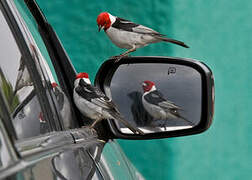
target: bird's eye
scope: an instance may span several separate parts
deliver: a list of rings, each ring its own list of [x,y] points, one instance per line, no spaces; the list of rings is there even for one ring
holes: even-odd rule
[[[177,113],[177,110],[173,109],[172,112]]]

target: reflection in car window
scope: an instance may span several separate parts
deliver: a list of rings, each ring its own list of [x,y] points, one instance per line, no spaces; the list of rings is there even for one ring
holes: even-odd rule
[[[3,124],[1,124],[0,125],[0,169],[6,167],[10,164],[12,163],[12,161],[9,155],[9,153],[6,142],[5,143],[6,138],[5,140],[3,133],[4,135],[3,131],[5,130],[3,130],[1,125]],[[2,122],[2,120],[0,117],[0,122],[1,120],[0,124]],[[0,111],[0,115],[2,115],[1,113]]]
[[[60,153],[53,157],[53,158],[51,162],[54,173],[58,179],[75,179],[102,180],[103,178],[96,165],[92,158],[89,155],[87,151],[83,148],[77,148],[79,149],[65,151]]]
[[[19,50],[14,38],[3,15],[1,11],[0,12],[0,52],[0,86],[1,92],[5,100],[10,113],[13,119],[13,125],[15,129],[18,138],[23,138],[35,136],[44,133],[48,131],[48,124],[43,115],[35,92],[33,83],[30,77],[24,58]]]
[[[38,30],[37,25],[30,12],[27,8],[24,2],[25,1],[14,0],[15,4],[23,18],[25,22],[28,27],[30,32],[31,32],[33,37],[36,42],[36,44],[38,47],[40,52],[42,53],[43,57],[46,61],[49,66],[50,69],[52,73],[53,77],[57,82],[57,77],[51,61],[50,58],[50,57],[41,37]]]
[[[73,117],[72,109],[71,109],[68,97],[67,97],[62,89],[59,84],[58,81],[55,70],[53,66],[52,62],[45,45],[38,30],[38,27],[32,15],[23,1],[20,1],[16,0],[14,1],[20,13],[28,28],[32,35],[31,39],[34,39],[39,50],[33,49],[38,52],[37,53],[38,57],[41,61],[44,66],[40,68],[44,68],[43,70],[44,74],[48,74],[48,76],[45,81],[48,82],[50,81],[53,85],[56,81],[57,87],[51,86],[53,87],[53,91],[51,91],[53,94],[57,111],[58,111],[58,115],[64,125],[65,129],[74,128]]]

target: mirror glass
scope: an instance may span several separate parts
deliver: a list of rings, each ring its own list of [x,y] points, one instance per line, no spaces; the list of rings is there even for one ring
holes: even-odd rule
[[[162,131],[171,131],[191,128],[199,124],[201,118],[202,94],[202,82],[200,73],[195,69],[189,66],[174,64],[150,63],[138,63],[134,64],[123,64],[118,67],[111,80],[110,84],[110,88],[105,88],[105,93],[113,99],[122,115],[128,122],[141,130],[145,133],[152,133]],[[122,133],[128,134],[132,134],[132,132],[121,124],[115,122]]]

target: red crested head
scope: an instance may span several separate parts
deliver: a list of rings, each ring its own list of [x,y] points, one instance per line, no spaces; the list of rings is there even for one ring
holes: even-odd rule
[[[89,79],[89,77],[88,73],[83,72],[81,73],[80,73],[76,75],[76,79],[83,78],[85,78]]]
[[[153,85],[155,88],[155,83],[151,81],[147,80],[143,82],[142,85],[144,92],[147,92],[151,90],[152,88],[153,90]]]
[[[54,88],[58,86],[59,85],[55,82],[54,82],[52,83],[51,84],[53,88]]]
[[[103,12],[99,14],[96,21],[97,21],[97,24],[100,32],[101,29],[104,29],[105,32],[111,25],[111,21],[109,15],[109,13],[105,12]]]

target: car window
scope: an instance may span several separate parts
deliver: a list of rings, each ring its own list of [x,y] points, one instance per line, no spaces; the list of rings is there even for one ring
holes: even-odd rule
[[[26,27],[30,30],[28,30],[31,34],[30,33],[30,38],[35,41],[38,55],[41,60],[43,66],[41,71],[45,74],[46,82],[50,82],[53,86],[53,91],[51,91],[53,95],[52,99],[56,100],[55,101],[56,108],[58,112],[58,115],[65,129],[74,128],[74,119],[72,109],[70,106],[69,100],[68,98],[61,87],[60,87],[56,73],[50,57],[47,50],[43,40],[39,32],[38,27],[32,15],[23,1],[19,1],[15,0],[15,4],[24,21],[25,21]],[[54,86],[55,82],[57,83],[57,87]]]
[[[13,36],[9,27],[3,15],[2,11],[0,11],[0,51],[0,89],[2,94],[4,98],[8,109],[12,118],[12,123],[16,132],[18,138],[23,138],[30,137],[42,134],[48,132],[49,126],[48,122],[43,115],[40,104],[37,97],[37,93],[35,92],[34,85],[29,72],[28,73],[27,65],[25,59],[22,55]]]

